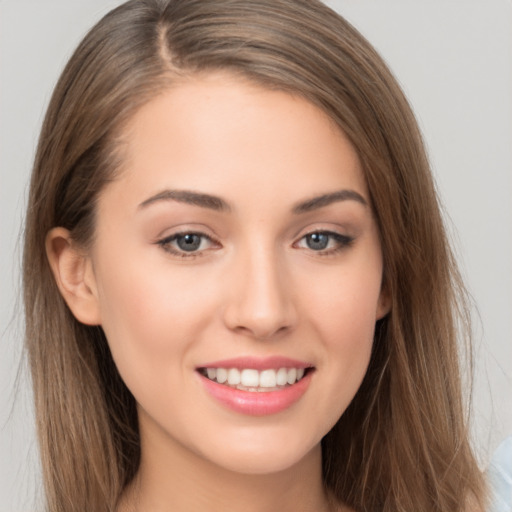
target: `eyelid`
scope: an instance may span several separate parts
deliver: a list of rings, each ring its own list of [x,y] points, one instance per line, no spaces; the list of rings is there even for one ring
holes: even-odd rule
[[[203,254],[216,246],[220,248],[220,242],[213,237],[213,236],[198,230],[190,229],[180,229],[180,230],[160,238],[154,242],[155,244],[161,247],[166,253],[183,258],[187,258],[191,259],[205,255]],[[172,242],[187,235],[195,235],[207,240],[211,243],[211,247],[200,249],[196,251],[192,251],[188,252],[172,246]]]
[[[355,237],[350,235],[340,233],[332,229],[320,228],[315,229],[311,229],[299,236],[293,245],[298,248],[308,251],[314,255],[323,256],[329,256],[334,255],[350,247],[355,240]],[[337,246],[320,250],[316,250],[308,247],[298,247],[298,244],[313,234],[321,234],[326,235],[332,238],[337,242]]]
[[[203,256],[209,251],[213,249],[217,249],[222,247],[220,241],[214,236],[201,229],[194,229],[194,227],[185,227],[181,226],[178,230],[164,236],[161,236],[153,243],[159,246],[167,253],[178,257],[190,259]],[[308,251],[312,254],[320,256],[325,256],[334,255],[348,248],[354,242],[355,237],[341,232],[335,228],[330,228],[319,226],[305,230],[295,238],[292,247]],[[173,242],[187,235],[195,235],[208,242],[209,247],[188,251],[174,246]],[[331,240],[335,242],[335,247],[328,247],[324,249],[317,249],[309,247],[301,247],[302,242],[309,236],[315,234],[320,234],[328,236]]]

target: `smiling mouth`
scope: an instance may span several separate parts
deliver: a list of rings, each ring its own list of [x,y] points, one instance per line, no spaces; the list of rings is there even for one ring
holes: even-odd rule
[[[253,392],[265,392],[278,391],[289,387],[295,384],[304,378],[314,368],[286,368],[258,370],[249,368],[244,369],[232,368],[220,368],[209,367],[197,369],[201,375],[214,382],[239,390]]]

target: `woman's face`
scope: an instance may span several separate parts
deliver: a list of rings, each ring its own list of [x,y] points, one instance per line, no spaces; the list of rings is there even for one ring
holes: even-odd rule
[[[369,363],[375,324],[387,311],[387,300],[381,292],[382,260],[379,238],[359,160],[351,144],[322,111],[300,98],[282,92],[270,91],[226,75],[216,74],[179,84],[141,108],[123,132],[124,164],[120,175],[99,196],[96,239],[89,258],[98,316],[121,376],[137,401],[143,450],[204,459],[221,467],[245,473],[267,473],[291,467],[312,451],[341,416],[358,389]]]

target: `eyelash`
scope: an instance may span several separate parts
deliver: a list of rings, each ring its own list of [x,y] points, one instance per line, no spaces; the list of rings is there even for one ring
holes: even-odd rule
[[[171,244],[182,238],[188,236],[193,236],[200,237],[201,241],[207,241],[214,245],[220,246],[220,243],[210,236],[200,232],[188,231],[175,233],[156,242],[163,250],[175,256],[183,258],[191,259],[203,256],[208,249],[189,251],[182,250],[174,248]],[[301,242],[314,235],[326,236],[330,238],[329,243],[332,238],[336,243],[336,247],[320,250],[315,250],[308,247],[304,248],[319,256],[332,256],[342,251],[350,246],[354,242],[354,238],[349,236],[326,230],[317,230],[304,234],[298,241],[293,244],[295,248]]]
[[[195,236],[200,237],[202,241],[208,241],[212,244],[219,246],[221,244],[211,237],[201,232],[187,231],[175,233],[156,242],[165,251],[175,256],[192,259],[198,257],[203,256],[208,249],[204,249],[197,251],[187,251],[174,248],[171,244],[176,241],[187,236]]]
[[[329,245],[331,239],[335,241],[336,245],[335,247],[321,250],[314,250],[309,247],[304,249],[312,251],[315,255],[322,256],[333,256],[351,246],[355,238],[335,232],[326,230],[316,230],[305,234],[293,245],[296,245],[303,241],[307,240],[308,237],[312,237],[314,235],[326,236],[330,239],[328,242]]]

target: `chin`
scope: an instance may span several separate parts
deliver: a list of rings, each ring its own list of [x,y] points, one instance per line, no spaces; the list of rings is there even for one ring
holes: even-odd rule
[[[203,452],[202,456],[218,466],[232,472],[249,475],[263,475],[281,472],[293,468],[310,457],[321,457],[320,436],[318,440],[306,439],[293,439],[294,436],[275,436],[271,441],[255,434],[235,443],[227,437],[219,443],[209,447],[208,453]]]

